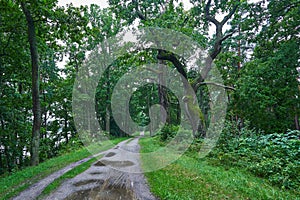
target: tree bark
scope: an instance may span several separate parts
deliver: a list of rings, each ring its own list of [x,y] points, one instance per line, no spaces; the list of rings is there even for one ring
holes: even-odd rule
[[[110,76],[109,67],[107,69],[107,78],[106,76],[107,80],[106,85],[107,89],[106,100],[106,112],[105,127],[106,125],[105,129],[107,133],[110,133],[110,102],[109,104],[110,98],[110,79],[109,81]]]
[[[30,46],[31,59],[32,71],[32,84],[33,114],[33,125],[32,129],[31,154],[31,164],[32,166],[40,164],[39,163],[39,150],[40,138],[41,116],[41,108],[39,96],[40,91],[39,90],[39,76],[40,78],[39,69],[39,60],[35,27],[33,18],[30,12],[25,4],[25,2],[21,2],[21,4],[22,10],[26,18],[28,29],[28,38]]]
[[[64,107],[65,116],[64,123],[64,130],[66,142],[68,144],[69,143],[68,130],[68,114],[67,109],[68,108]]]
[[[159,70],[160,72],[158,75],[159,84],[158,86],[158,90],[159,100],[161,107],[161,120],[162,122],[166,122],[168,123],[170,119],[169,120],[168,114],[169,116],[169,106],[167,98],[167,93],[166,88],[162,85],[165,85],[165,72],[164,68],[165,62],[166,61],[158,59]],[[165,109],[165,112],[162,110]]]
[[[294,117],[295,122],[295,126],[296,130],[300,130],[299,123],[299,118],[297,114],[295,114],[295,119]]]

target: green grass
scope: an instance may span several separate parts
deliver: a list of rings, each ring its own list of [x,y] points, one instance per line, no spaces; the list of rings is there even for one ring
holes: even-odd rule
[[[183,200],[220,199],[288,199],[295,200],[300,198],[299,193],[298,195],[292,191],[284,190],[270,186],[266,180],[254,176],[241,169],[236,168],[232,168],[228,170],[222,167],[218,167],[210,165],[204,160],[198,160],[184,155],[179,159],[161,170],[150,172],[145,174],[149,183],[152,192],[161,199]],[[154,151],[160,147],[157,138],[143,138],[140,140],[141,152],[150,152]],[[142,165],[148,162],[141,154]]]
[[[71,152],[58,157],[53,158],[46,161],[37,166],[29,167],[25,168],[24,170],[18,171],[8,176],[1,177],[0,182],[0,199],[3,200],[8,199],[14,196],[27,188],[31,185],[35,183],[45,177],[65,167],[71,163],[75,162],[87,157],[91,156],[91,154],[85,147],[76,151]],[[100,150],[105,150],[111,147],[108,142],[103,142],[100,147],[97,148]],[[128,138],[117,138],[111,141],[114,145]]]
[[[134,138],[130,138],[130,140],[129,138],[127,142],[126,140],[126,144],[130,143],[133,139],[134,141]]]
[[[39,199],[41,199],[46,196],[50,194],[53,191],[59,187],[65,180],[70,179],[76,176],[77,175],[82,173],[88,169],[97,159],[98,158],[92,158],[92,159],[80,165],[69,171],[60,177],[55,180],[51,183],[44,189],[42,193],[39,197]]]

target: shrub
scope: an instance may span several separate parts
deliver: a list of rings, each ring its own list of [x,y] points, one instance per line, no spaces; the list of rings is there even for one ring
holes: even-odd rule
[[[174,138],[174,137],[177,133],[179,129],[179,126],[172,125],[168,124],[167,124],[159,131],[158,135],[160,136],[160,140],[162,141],[166,141],[172,138]]]
[[[240,166],[250,171],[256,175],[268,179],[272,184],[280,186],[283,188],[293,189],[300,188],[300,139],[299,141],[300,131],[289,131],[284,134],[272,133],[274,134],[266,134],[245,128],[239,131],[239,134],[234,135],[227,132],[234,126],[227,124],[216,148],[212,151],[210,155],[212,158],[213,163],[218,163],[227,166]]]

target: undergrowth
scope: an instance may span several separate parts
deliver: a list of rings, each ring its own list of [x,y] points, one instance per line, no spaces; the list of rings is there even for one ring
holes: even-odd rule
[[[205,159],[200,160],[195,158],[198,155],[196,151],[189,151],[188,155],[195,155],[192,157],[185,155],[181,156],[178,160],[162,169],[145,174],[149,183],[151,191],[158,197],[161,199],[183,200],[220,199],[290,199],[292,200],[299,199],[297,193],[270,185],[267,180],[257,177],[250,173],[238,167],[224,168],[226,167],[212,165]],[[140,141],[142,153],[152,152],[161,147],[161,140],[157,137],[154,138],[144,138]],[[142,165],[147,162],[146,158],[148,157],[141,155]]]

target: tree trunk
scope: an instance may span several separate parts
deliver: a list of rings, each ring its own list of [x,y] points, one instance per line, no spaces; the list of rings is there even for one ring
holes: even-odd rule
[[[241,41],[239,38],[238,43],[238,57],[240,60],[238,62],[238,75],[239,77],[239,73],[241,68]],[[239,36],[241,35],[241,29],[239,24],[238,28]]]
[[[32,71],[32,84],[33,114],[33,126],[32,131],[31,152],[31,164],[32,166],[40,164],[39,163],[39,148],[40,138],[41,116],[41,109],[39,95],[39,68],[37,42],[35,28],[34,21],[30,12],[27,8],[24,1],[23,3],[22,1],[21,5],[24,15],[25,15],[28,27],[28,38],[30,46],[31,59]]]
[[[64,126],[64,130],[66,142],[68,144],[69,143],[68,132],[68,114],[66,106],[64,109],[65,113]]]
[[[294,117],[295,122],[295,126],[296,130],[300,130],[299,125],[299,118],[297,114],[295,114],[295,119]]]
[[[107,133],[110,133],[110,114],[109,105],[107,105],[106,108],[106,118],[105,123],[106,121],[106,127],[105,128]]]
[[[180,104],[179,101],[176,105],[176,123],[179,124],[181,123],[181,115]]]
[[[45,105],[42,109],[41,117],[42,119],[42,125],[44,125],[45,131],[43,135],[41,135],[41,138],[47,138],[47,116],[48,118],[47,113],[47,106]],[[46,94],[45,89],[42,89],[43,101],[44,102],[46,102],[47,101],[46,96]],[[46,82],[46,80],[41,77],[41,79],[45,84]]]
[[[167,124],[170,120],[168,116],[169,111],[169,107],[167,97],[167,93],[166,88],[162,85],[165,85],[165,72],[164,74],[165,61],[159,59],[158,62],[159,68],[160,74],[159,72],[158,79],[159,83],[158,88],[159,102],[161,106],[161,121],[163,122],[167,122]],[[165,113],[164,111],[163,109],[165,109]]]
[[[150,89],[150,91],[147,96],[147,106],[149,114],[150,117],[150,107],[151,105],[150,100],[152,93],[152,89]],[[151,127],[149,128],[150,136],[152,135]]]
[[[105,129],[107,133],[110,133],[110,102],[109,104],[110,100],[110,79],[109,81],[110,76],[109,67],[107,69],[107,81],[106,85],[107,89],[106,100],[106,112],[105,127],[106,125]]]
[[[150,93],[148,95],[147,102],[148,106],[147,104],[149,111],[149,117],[150,121],[149,128],[150,136],[153,136],[153,123],[151,123],[151,115],[152,117],[151,113],[150,108],[152,104],[153,95],[154,87],[152,84],[150,91]]]

